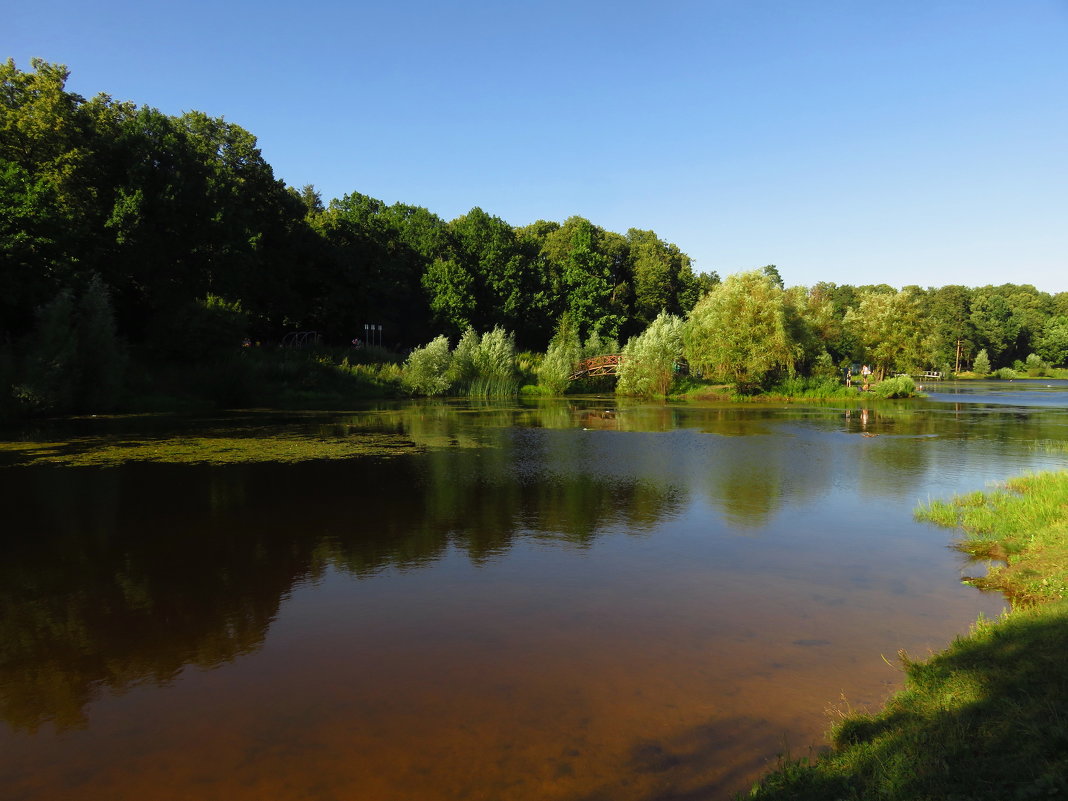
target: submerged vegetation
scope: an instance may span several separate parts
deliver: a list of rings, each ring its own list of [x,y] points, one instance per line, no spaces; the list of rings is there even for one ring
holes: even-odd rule
[[[907,686],[878,713],[849,713],[832,728],[833,751],[811,759],[785,760],[748,795],[755,799],[887,799],[895,801],[922,799],[1014,799],[1062,797],[1068,790],[1068,682],[1063,667],[1068,645],[1068,472],[1037,474],[1012,480],[1001,490],[928,503],[917,511],[918,518],[963,531],[958,548],[976,557],[1004,562],[970,582],[983,588],[1004,591],[1014,607],[999,621],[979,620],[969,635],[957,639],[946,651],[922,662],[901,654]]]

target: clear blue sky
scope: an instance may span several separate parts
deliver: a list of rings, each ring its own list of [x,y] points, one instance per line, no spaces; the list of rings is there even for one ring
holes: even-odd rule
[[[775,262],[787,284],[840,283],[943,284],[1031,283],[1049,292],[1068,291],[1068,0],[892,0],[707,0],[703,2],[524,2],[520,0],[408,0],[404,2],[181,2],[38,0],[9,6],[1,35],[2,54],[28,70],[31,55],[69,65],[69,89],[88,96],[100,91],[174,114],[195,108],[250,129],[279,178],[298,187],[312,182],[327,200],[353,191],[423,206],[449,220],[476,205],[516,225],[579,214],[610,230],[652,229],[694,257],[696,269],[726,274]]]

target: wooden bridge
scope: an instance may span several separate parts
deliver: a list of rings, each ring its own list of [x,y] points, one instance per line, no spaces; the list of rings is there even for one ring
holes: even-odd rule
[[[581,360],[574,365],[572,372],[569,376],[569,380],[577,380],[588,377],[609,376],[618,375],[618,370],[625,357],[621,354],[607,354]],[[689,366],[685,359],[680,357],[674,364],[674,373],[689,374]]]
[[[568,380],[577,380],[582,378],[612,375],[618,375],[618,367],[624,358],[622,354],[609,354],[583,359],[575,364]]]

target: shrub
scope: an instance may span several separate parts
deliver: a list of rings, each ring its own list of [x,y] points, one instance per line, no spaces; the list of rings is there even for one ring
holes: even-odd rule
[[[814,359],[811,371],[813,377],[833,380],[837,385],[838,381],[839,371],[835,364],[833,359],[827,350],[823,349]]]
[[[991,367],[988,355],[986,349],[982,349],[977,354],[973,363],[973,371],[980,375],[988,375],[991,371]]]
[[[617,393],[626,395],[665,396],[671,384],[682,348],[682,318],[662,312],[641,335],[630,339],[624,349],[618,370]]]
[[[84,411],[96,412],[112,410],[117,404],[122,390],[126,365],[126,353],[117,335],[109,294],[101,278],[94,274],[80,299],[76,327],[76,337],[78,384],[76,407]]]
[[[1003,367],[994,371],[991,375],[992,378],[1002,380],[1012,380],[1017,378],[1018,374],[1011,368]]]
[[[479,372],[478,365],[480,345],[480,337],[472,327],[468,327],[462,336],[453,352],[450,370],[450,378],[455,387],[467,389],[478,376]]]
[[[883,381],[875,385],[872,389],[873,394],[877,397],[882,398],[902,398],[911,397],[916,394],[916,387],[915,383],[911,377],[903,375],[890,378]]]
[[[514,336],[499,326],[495,326],[493,330],[486,333],[480,338],[475,362],[478,378],[500,382],[513,380],[515,373],[515,349]]]
[[[166,359],[177,361],[194,362],[220,357],[238,350],[245,336],[248,324],[248,318],[239,301],[231,301],[210,293],[202,299],[198,299],[159,317],[150,334],[150,345],[153,351]]]
[[[51,301],[37,311],[36,322],[27,350],[28,354],[23,381],[11,388],[19,410],[32,414],[68,410],[74,399],[77,347],[75,321],[75,305],[73,293],[65,288]]]
[[[1025,368],[1029,377],[1037,377],[1047,375],[1048,371],[1048,366],[1036,353],[1030,353],[1026,359]]]
[[[581,348],[577,330],[570,315],[561,316],[546,353],[537,369],[538,384],[551,395],[563,395],[570,385],[569,378],[576,362],[581,358]]]
[[[404,364],[402,382],[407,389],[414,394],[439,395],[446,393],[452,385],[449,375],[452,359],[448,339],[442,334],[423,347],[413,351]]]

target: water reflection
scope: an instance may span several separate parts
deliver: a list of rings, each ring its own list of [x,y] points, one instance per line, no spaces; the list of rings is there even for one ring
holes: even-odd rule
[[[426,459],[311,463],[295,470],[269,465],[210,467],[141,465],[102,470],[39,468],[8,472],[4,486],[8,515],[0,572],[0,713],[14,727],[33,731],[47,720],[62,728],[86,725],[85,708],[104,687],[117,692],[144,680],[165,685],[187,665],[213,667],[261,645],[283,599],[297,583],[320,576],[329,565],[358,576],[373,576],[388,567],[404,570],[432,563],[452,547],[462,549],[475,564],[505,552],[521,532],[583,546],[608,527],[644,532],[679,508],[679,491],[661,480],[605,480],[582,470],[562,470],[557,460],[549,480],[523,480],[534,459],[546,475],[545,460],[558,458],[555,447],[524,448],[525,459],[512,458],[513,437],[496,436],[496,447],[481,450],[477,460],[465,459],[462,450],[439,450]]]
[[[396,457],[212,466],[136,464],[107,468],[6,467],[0,489],[8,518],[0,538],[0,740],[0,781],[28,798],[130,798],[173,786],[174,796],[297,798],[318,780],[343,797],[642,799],[736,789],[782,746],[783,732],[817,743],[826,705],[848,686],[850,702],[878,703],[897,677],[878,656],[902,648],[938,647],[983,609],[998,608],[955,580],[964,563],[945,549],[945,535],[911,523],[913,502],[1062,460],[1027,446],[1063,432],[1064,410],[1006,411],[916,403],[810,407],[689,407],[590,400],[561,404],[472,405],[446,402],[391,405],[343,415],[243,416],[210,424],[224,434],[279,428],[294,436],[343,439],[386,433],[419,447]],[[104,429],[116,442],[131,434],[117,421]],[[219,731],[209,736],[198,721],[207,715]]]

